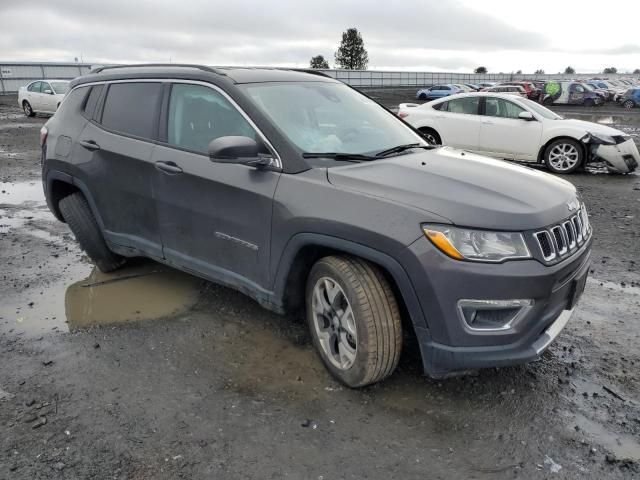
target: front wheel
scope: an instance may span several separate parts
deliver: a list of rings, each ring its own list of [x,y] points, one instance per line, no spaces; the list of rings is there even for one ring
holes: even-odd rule
[[[24,102],[23,100],[23,110],[25,114],[27,117],[31,117],[35,116],[35,113],[32,108],[29,102],[25,100]]]
[[[426,128],[420,128],[419,131],[421,134],[430,145],[441,145],[442,141],[438,133],[434,129],[425,127]]]
[[[550,144],[546,149],[544,157],[546,165],[552,172],[562,174],[567,174],[572,172],[579,168],[583,162],[583,151],[580,145],[577,141],[570,139],[558,139]]]
[[[584,106],[587,107],[591,107],[595,106],[595,103],[593,99],[586,99],[584,102]]]
[[[306,287],[306,305],[307,319],[314,345],[326,367],[333,376],[349,387],[356,388],[378,382],[391,374],[397,366],[400,357],[402,342],[401,320],[398,305],[388,281],[376,266],[358,258],[342,256],[330,256],[321,259],[311,268]]]
[[[630,109],[634,108],[635,105],[633,101],[632,100],[628,100],[623,103],[623,107],[626,109]]]

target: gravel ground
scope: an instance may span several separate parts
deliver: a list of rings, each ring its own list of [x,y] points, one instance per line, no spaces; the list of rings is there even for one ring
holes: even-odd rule
[[[521,367],[486,370],[472,376],[435,382],[422,376],[415,347],[407,347],[396,374],[384,383],[356,391],[345,389],[330,378],[315,355],[302,319],[271,314],[243,295],[148,261],[139,261],[110,276],[95,271],[78,248],[66,226],[54,220],[44,204],[40,185],[38,131],[46,118],[26,119],[14,105],[15,98],[0,98],[0,466],[0,479],[171,479],[175,478],[410,479],[497,479],[510,478],[607,479],[640,478],[640,271],[640,175],[614,176],[595,169],[567,177],[585,196],[595,233],[591,276],[575,316],[541,361]],[[609,113],[612,123],[638,129],[633,122]]]

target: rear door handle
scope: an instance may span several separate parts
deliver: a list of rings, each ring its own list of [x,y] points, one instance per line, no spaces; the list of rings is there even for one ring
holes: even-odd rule
[[[183,169],[173,162],[169,161],[155,161],[155,167],[159,170],[165,173],[172,174],[179,174],[183,172]]]
[[[100,150],[100,147],[95,141],[91,140],[82,140],[78,142],[80,143],[79,144],[88,150],[93,151]]]

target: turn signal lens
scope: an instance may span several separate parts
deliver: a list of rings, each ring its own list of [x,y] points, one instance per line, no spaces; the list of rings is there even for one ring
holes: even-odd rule
[[[431,242],[444,253],[451,257],[455,259],[462,260],[465,258],[452,244],[446,236],[442,232],[428,229],[429,228],[424,228],[424,232]]]

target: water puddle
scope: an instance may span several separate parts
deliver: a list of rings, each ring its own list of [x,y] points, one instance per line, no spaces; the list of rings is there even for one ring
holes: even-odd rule
[[[133,260],[131,264],[115,272],[106,274],[83,262],[73,262],[63,273],[63,279],[56,283],[47,285],[43,295],[35,296],[33,290],[24,290],[0,304],[0,324],[13,331],[31,336],[54,331],[63,332],[97,326],[163,318],[184,313],[194,306],[198,299],[202,280],[193,276],[151,261]],[[67,277],[83,278],[73,283],[63,281]]]
[[[10,205],[15,206],[22,205],[28,202],[29,203],[45,204],[44,192],[43,189],[42,182],[38,181],[34,181],[30,182],[19,182],[15,183],[7,182],[0,182],[0,205]]]
[[[69,286],[65,294],[65,312],[70,330],[100,325],[104,325],[162,318],[183,313],[192,307],[197,302],[201,279],[153,262],[145,262],[139,265],[125,268],[109,274],[103,274],[95,267],[88,277]]]
[[[640,444],[632,436],[624,434],[618,434],[607,430],[604,426],[599,423],[589,419],[578,413],[573,414],[573,421],[586,435],[592,438],[595,442],[614,454],[618,459],[622,460],[626,459],[636,461],[640,460]]]

